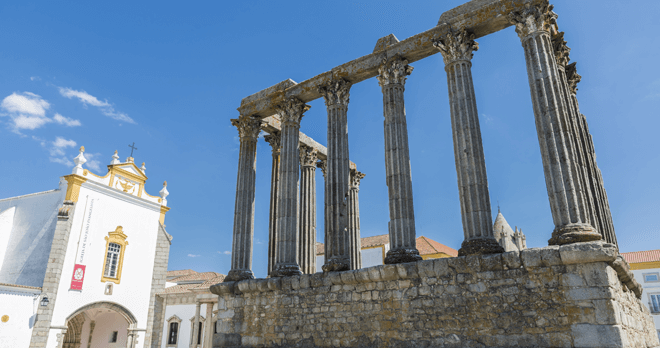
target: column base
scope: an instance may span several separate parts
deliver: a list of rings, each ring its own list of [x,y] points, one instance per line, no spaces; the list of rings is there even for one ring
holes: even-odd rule
[[[288,276],[301,275],[302,273],[298,264],[276,264],[274,269],[271,275],[271,277],[284,277]]]
[[[465,240],[462,244],[458,252],[458,256],[479,255],[503,253],[505,249],[493,238],[479,238],[475,239]]]
[[[254,279],[254,275],[252,271],[250,270],[230,270],[225,278],[223,282],[225,282],[238,281],[248,279]]]
[[[345,271],[350,269],[350,263],[349,259],[344,259],[332,258],[327,260],[325,264],[322,267],[323,272],[332,272]]]
[[[549,245],[560,245],[584,242],[598,241],[602,240],[602,236],[598,233],[594,227],[588,224],[578,223],[570,224],[560,227],[558,227],[553,231],[551,239],[548,240]]]
[[[399,249],[392,249],[388,251],[386,257],[384,261],[385,264],[393,264],[413,262],[421,261],[422,257],[419,255],[419,251],[415,248],[401,248]]]

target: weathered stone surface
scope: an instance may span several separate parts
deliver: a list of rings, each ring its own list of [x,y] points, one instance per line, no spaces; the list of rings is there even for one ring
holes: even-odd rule
[[[589,242],[585,243],[580,243],[565,245],[563,245],[558,249],[561,257],[562,263],[567,264],[604,261],[605,262],[613,262],[618,254],[617,248],[612,244],[604,244],[601,242]]]
[[[219,294],[219,303],[228,304],[219,307],[219,332],[214,339],[214,347],[501,347],[654,347],[660,345],[651,316],[634,293],[622,284],[616,271],[605,261],[562,264],[557,245],[544,248],[529,249],[520,254],[513,252],[496,255],[461,257],[373,267],[354,271],[318,273],[311,275],[278,278],[282,283],[281,288],[263,291],[262,280],[247,280],[238,282],[238,293],[229,290],[231,282],[212,287],[214,293]],[[598,244],[594,248],[608,249],[606,245]],[[303,287],[307,281],[312,287]]]

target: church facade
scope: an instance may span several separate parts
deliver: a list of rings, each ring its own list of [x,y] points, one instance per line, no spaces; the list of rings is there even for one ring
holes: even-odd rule
[[[164,290],[171,237],[165,230],[164,217],[168,210],[166,182],[158,197],[149,195],[143,188],[147,179],[145,166],[137,167],[131,156],[122,163],[115,151],[105,176],[99,176],[84,168],[84,148],[80,149],[72,174],[61,177],[59,187],[55,190],[0,200],[0,298],[13,304],[0,310],[13,311],[13,315],[0,312],[3,321],[0,331],[6,333],[10,323],[17,327],[10,332],[16,347],[78,348],[95,347],[149,347],[160,344],[162,301],[156,301],[156,294]]]

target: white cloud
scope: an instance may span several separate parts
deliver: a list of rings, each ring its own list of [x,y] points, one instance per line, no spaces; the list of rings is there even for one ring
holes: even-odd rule
[[[21,94],[14,93],[4,98],[0,106],[3,109],[7,112],[24,115],[38,116],[45,117],[45,111],[51,106],[48,102],[37,95],[29,92],[25,92]]]
[[[37,76],[34,76],[30,77],[30,80],[33,81],[40,81],[41,79],[41,78]]]
[[[222,254],[229,255],[231,255],[231,251],[226,251],[222,252]],[[219,253],[221,253],[220,250]]]
[[[73,164],[70,160],[65,157],[58,157],[60,158],[55,157],[51,157],[48,159],[52,162],[59,163],[72,168]]]
[[[199,257],[202,255],[188,254],[187,256],[192,258]]]
[[[74,147],[76,146],[76,142],[72,140],[67,140],[61,137],[56,137],[56,140],[52,142],[52,146],[49,150],[52,157],[64,156],[65,154],[65,150],[70,147]]]
[[[88,167],[88,168],[98,172],[101,171],[100,161],[93,158],[97,158],[101,156],[101,154],[99,153],[94,153],[96,154],[90,153],[85,153],[84,155],[87,160],[87,161],[84,165]]]
[[[106,101],[101,101],[96,97],[91,95],[84,91],[80,91],[69,88],[62,87],[58,87],[60,94],[65,97],[71,99],[76,98],[85,105],[91,105],[99,108],[100,111],[105,115],[116,120],[125,122],[135,124],[136,122],[126,114],[121,112],[116,111],[113,106]]]
[[[42,126],[47,123],[52,122],[52,120],[46,117],[34,116],[19,115],[13,118],[15,131],[18,132],[18,130],[23,129],[33,130]]]
[[[60,124],[62,124],[68,126],[68,127],[81,126],[81,122],[79,120],[75,120],[61,115],[62,114],[56,113],[53,118],[54,121]]]

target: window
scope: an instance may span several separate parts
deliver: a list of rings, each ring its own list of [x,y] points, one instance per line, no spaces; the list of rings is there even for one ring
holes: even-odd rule
[[[110,343],[116,343],[117,341],[118,335],[118,331],[113,331],[110,336],[109,344]]]
[[[660,294],[652,294],[651,293],[650,298],[649,308],[652,313],[656,313],[660,312]]]
[[[111,232],[105,237],[106,243],[106,251],[104,256],[103,273],[101,280],[103,282],[112,282],[118,284],[120,283],[123,260],[128,242],[126,241],[127,235],[124,234],[122,226],[118,226],[115,231]]]
[[[199,326],[198,324],[196,335],[194,329],[195,319],[194,315],[190,320],[191,324],[191,330],[190,328],[191,335],[190,340],[192,347],[201,347],[203,338],[203,334],[205,318],[203,318],[205,317],[200,315],[199,320]]]
[[[197,343],[195,344],[199,345],[201,344],[202,332],[202,325],[200,325],[198,326],[197,339]]]
[[[179,323],[177,322],[171,322],[169,326],[168,343],[168,345],[175,345],[177,344],[178,332],[178,327]]]
[[[659,280],[659,273],[645,273],[644,275],[643,273],[644,281],[647,282],[658,282]]]

